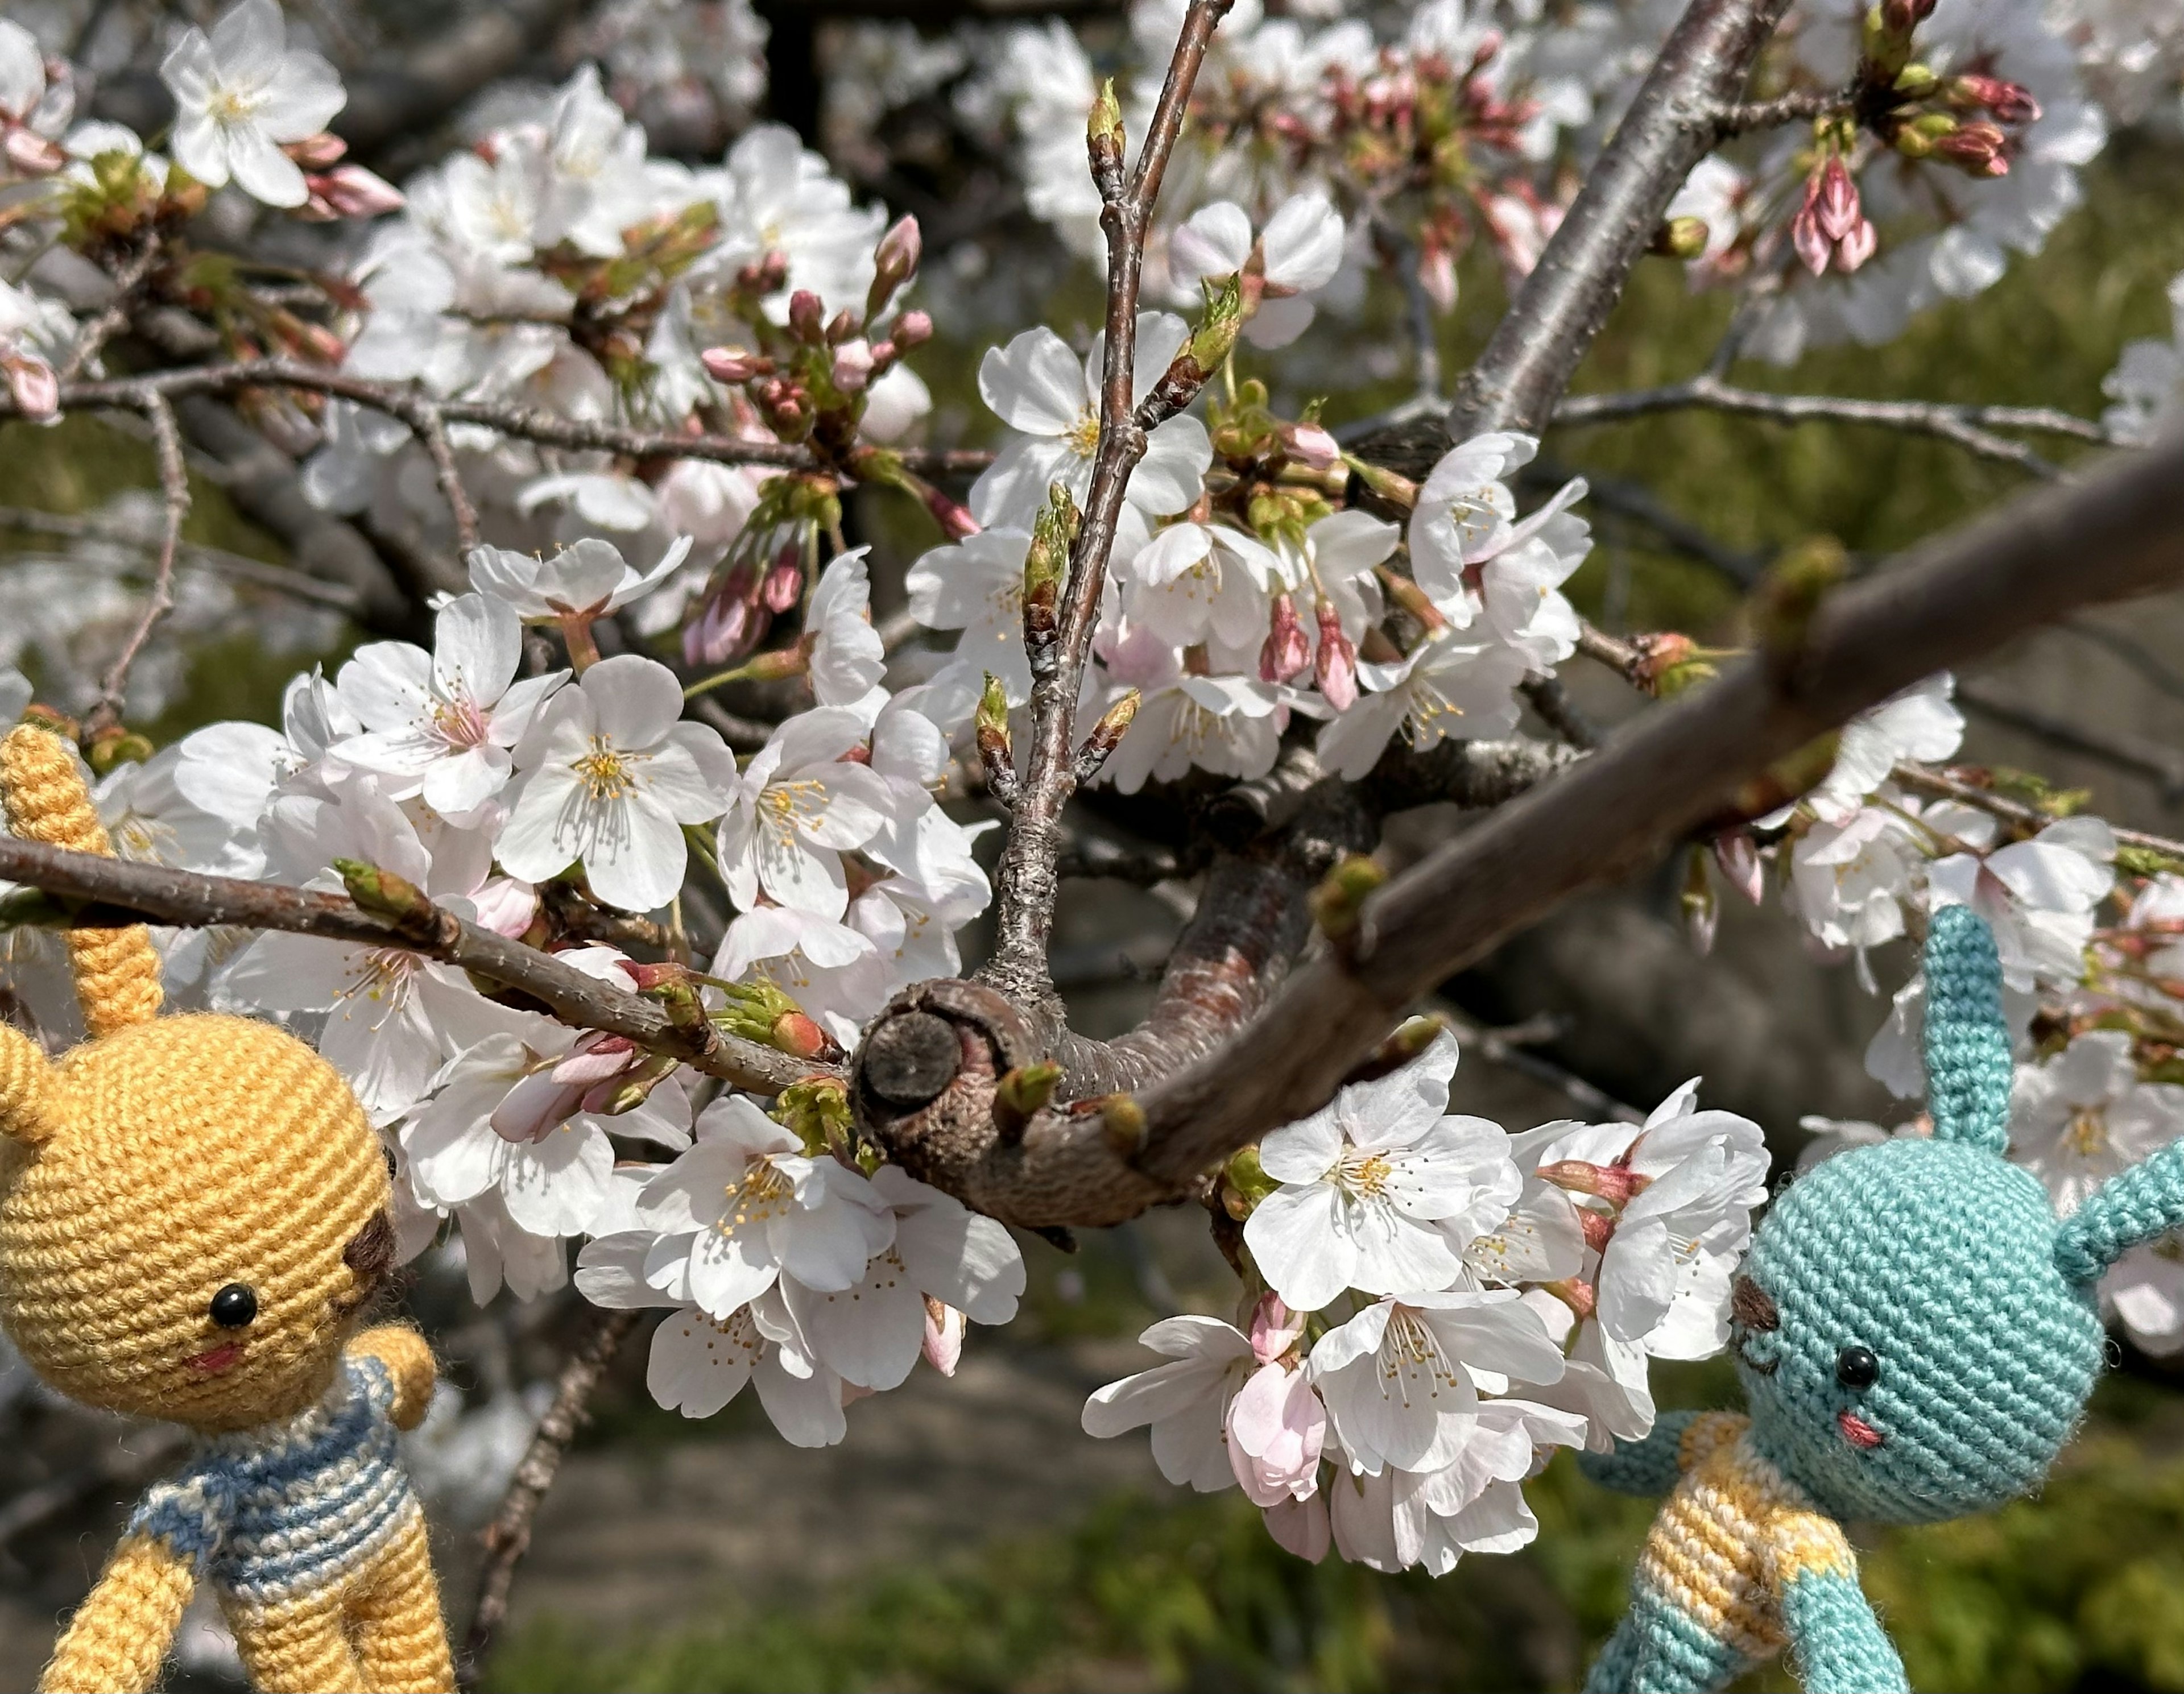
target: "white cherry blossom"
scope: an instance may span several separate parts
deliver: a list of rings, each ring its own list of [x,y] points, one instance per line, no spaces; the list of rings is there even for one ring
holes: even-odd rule
[[[1053,331],[1042,327],[1025,332],[986,354],[980,366],[979,390],[987,404],[1011,430],[994,463],[980,475],[971,493],[970,509],[982,526],[1028,525],[1047,501],[1050,485],[1062,482],[1082,506],[1089,491],[1098,434],[1103,343],[1097,342],[1082,361]],[[1156,426],[1126,488],[1128,504],[1148,517],[1183,511],[1198,497],[1212,450],[1203,424],[1182,413]],[[1190,332],[1183,320],[1165,313],[1142,313],[1137,322],[1133,404],[1141,403],[1186,343]]]
[[[546,559],[488,546],[473,550],[467,560],[471,582],[482,593],[505,602],[525,622],[552,622],[572,615],[602,616],[639,599],[672,574],[689,552],[691,541],[687,536],[676,540],[650,568],[642,571],[627,564],[614,544],[594,538],[579,539]]]
[[[594,894],[611,905],[641,912],[665,905],[682,885],[688,853],[682,827],[710,821],[722,812],[736,784],[732,757],[715,729],[682,719],[682,689],[667,667],[638,655],[601,660],[546,704],[515,752],[526,776],[495,846],[499,862],[512,875],[536,883],[580,863]]]
[[[1088,1399],[1080,1419],[1087,1435],[1108,1439],[1150,1424],[1152,1454],[1162,1474],[1169,1482],[1205,1493],[1223,1491],[1236,1482],[1225,1446],[1224,1421],[1228,1401],[1257,1364],[1251,1340],[1232,1324],[1212,1318],[1185,1315],[1158,1322],[1139,1335],[1139,1343],[1172,1361],[1106,1385]]]
[[[1311,326],[1314,307],[1304,296],[1325,287],[1334,276],[1344,254],[1345,221],[1322,192],[1311,192],[1291,198],[1277,209],[1255,240],[1249,215],[1230,200],[1204,206],[1169,237],[1169,266],[1179,281],[1221,280],[1245,272],[1248,296],[1256,297],[1242,334],[1253,346],[1272,349],[1290,345]]]
[[[1401,660],[1390,663],[1362,661],[1357,674],[1367,692],[1319,733],[1318,751],[1322,762],[1348,781],[1368,776],[1392,738],[1402,730],[1409,744],[1424,752],[1447,739],[1482,739],[1507,735],[1514,729],[1521,712],[1514,691],[1529,668],[1525,654],[1509,644],[1470,642],[1451,628],[1429,638]]]
[[[1375,1294],[1412,1293],[1449,1288],[1463,1277],[1462,1248],[1504,1218],[1522,1189],[1503,1130],[1484,1119],[1444,1115],[1457,1056],[1455,1041],[1443,1034],[1421,1056],[1383,1078],[1350,1085],[1319,1112],[1266,1136],[1259,1150],[1262,1166],[1282,1186],[1257,1204],[1245,1223],[1245,1240],[1268,1284],[1297,1312],[1318,1312],[1351,1287]]]
[[[737,907],[749,912],[765,898],[819,917],[838,920],[848,908],[848,887],[842,855],[872,839],[897,804],[884,780],[866,765],[844,756],[864,749],[867,729],[855,710],[830,706],[793,716],[778,727],[735,782],[717,835],[720,869]]]
[[[2015,1075],[2010,1122],[2011,1152],[2018,1161],[2042,1179],[2061,1215],[2074,1212],[2103,1182],[2184,1134],[2184,1086],[2141,1081],[2128,1031],[2095,1028],[2075,1035],[2063,1050],[2040,1064],[2020,1067]]]
[[[387,778],[386,791],[398,800],[415,794],[445,817],[467,820],[502,790],[513,772],[512,749],[526,733],[538,710],[568,676],[565,671],[517,680],[522,654],[521,624],[505,603],[475,593],[452,599],[437,614],[432,653],[404,642],[376,643],[361,647],[336,681],[344,699],[367,727],[366,733],[345,738],[329,750],[348,763]]]
[[[254,198],[276,207],[300,207],[309,196],[303,172],[281,149],[281,144],[302,141],[322,131],[347,100],[334,68],[318,54],[287,47],[285,26],[276,0],[239,0],[216,21],[209,36],[195,26],[186,30],[162,63],[160,74],[177,105],[172,145],[176,162],[199,181],[215,188],[232,180]]]

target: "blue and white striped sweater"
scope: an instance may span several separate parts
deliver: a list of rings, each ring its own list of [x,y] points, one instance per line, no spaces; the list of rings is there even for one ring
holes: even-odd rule
[[[160,1539],[225,1593],[254,1605],[272,1605],[339,1580],[370,1559],[416,1508],[413,1491],[399,1463],[392,1416],[395,1385],[383,1362],[367,1356],[345,1358],[336,1382],[318,1406],[285,1421],[208,1439],[180,1475],[153,1485],[131,1518],[129,1532]]]

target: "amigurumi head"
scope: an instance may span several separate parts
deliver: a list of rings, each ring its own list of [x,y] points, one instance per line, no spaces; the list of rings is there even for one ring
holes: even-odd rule
[[[2128,1193],[2115,1184],[2060,1226],[2037,1179],[2004,1160],[2012,1064],[1999,1010],[2000,977],[1991,931],[1968,907],[1936,911],[1927,945],[1927,1060],[1933,1139],[1897,1139],[1834,1156],[1792,1184],[1773,1206],[1732,1288],[1731,1338],[1760,1450],[1836,1518],[1933,1522],[1997,1506],[2036,1487],[2075,1428],[2104,1360],[2105,1341],[2093,1291],[2099,1273],[2134,1234]]]
[[[268,1024],[210,1014],[159,1017],[159,962],[142,928],[73,932],[69,942],[92,1039],[54,1062],[15,1029],[0,1027],[0,1325],[43,1379],[77,1400],[121,1413],[170,1419],[207,1431],[245,1428],[309,1407],[328,1390],[354,1321],[392,1264],[388,1174],[377,1140],[344,1080],[304,1042]],[[109,850],[65,747],[48,733],[25,727],[0,742],[0,783],[15,834],[83,851]]]

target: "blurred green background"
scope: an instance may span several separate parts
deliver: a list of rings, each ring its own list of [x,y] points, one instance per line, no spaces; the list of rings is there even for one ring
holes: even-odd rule
[[[1562,1458],[1529,1491],[1543,1526],[1536,1546],[1511,1558],[1474,1557],[1443,1580],[1301,1563],[1273,1546],[1240,1496],[1128,1492],[1078,1513],[1001,1525],[998,1538],[763,1600],[726,1591],[696,1616],[621,1631],[532,1615],[493,1661],[490,1686],[505,1690],[1052,1689],[1476,1690],[1570,1687],[1619,1612],[1628,1563],[1652,1508],[1590,1487]],[[2086,1430],[2040,1498],[1984,1518],[1868,1539],[1867,1579],[1920,1689],[2184,1689],[2184,1398],[2143,1361],[2103,1387]],[[1930,312],[1888,348],[1828,351],[1789,373],[1740,365],[1739,380],[1800,391],[2058,405],[2098,415],[2101,382],[2126,339],[2169,333],[2164,286],[2184,265],[2184,150],[2126,136],[2088,174],[2088,203],[1989,294]],[[1724,542],[1763,555],[1824,531],[1861,551],[1885,551],[1953,522],[2022,485],[2022,474],[1922,437],[1817,423],[1792,428],[1689,412],[1555,435],[1546,450],[1560,465],[1639,482]],[[1733,619],[1739,595],[1719,574],[1661,549],[1645,530],[1602,523],[1604,544],[1575,584],[1585,609],[1624,627],[1719,632]],[[1650,260],[1579,380],[1584,389],[1652,385],[1696,371],[1723,327],[1724,302],[1687,293],[1677,266]],[[0,429],[0,503],[75,511],[153,480],[149,451],[93,421],[71,421],[56,430]],[[1095,1240],[1072,1262],[1030,1245],[1036,1292],[1026,1322],[978,1346],[1048,1349],[1130,1335],[1151,1318],[1115,1240]],[[196,655],[181,699],[152,731],[164,738],[216,716],[270,716],[293,660],[260,659],[244,632]],[[720,1440],[755,1407],[696,1427],[652,1411],[627,1370],[586,1443],[593,1453]],[[1499,310],[1498,281],[1477,264],[1445,336],[1444,367],[1459,370]],[[921,361],[948,419],[971,420],[975,346],[943,339]],[[190,536],[270,560],[279,554],[200,486]],[[1726,1372],[1705,1367],[1665,1373],[1664,1406],[1734,1403]],[[1398,376],[1328,397],[1330,422],[1371,413],[1407,392]],[[1383,299],[1355,332],[1357,346],[1401,339],[1396,303]],[[1295,400],[1319,390],[1278,365],[1266,373]],[[1052,317],[1064,326],[1090,298],[1065,293]],[[922,538],[889,538],[907,556]]]

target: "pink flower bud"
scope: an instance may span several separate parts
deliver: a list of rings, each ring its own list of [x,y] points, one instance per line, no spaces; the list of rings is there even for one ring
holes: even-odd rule
[[[1310,648],[1290,593],[1279,593],[1273,602],[1269,632],[1259,655],[1259,674],[1262,680],[1273,684],[1286,683],[1308,668],[1312,661]]]
[[[816,344],[824,338],[824,307],[821,297],[811,290],[799,289],[791,294],[788,307],[788,325],[798,338]]]
[[[1820,229],[1816,208],[1819,192],[1819,176],[1808,178],[1803,203],[1791,220],[1791,238],[1796,251],[1810,272],[1816,276],[1825,273],[1830,256],[1831,244]]]
[[[333,217],[373,217],[401,210],[406,203],[401,192],[367,169],[357,164],[342,164],[329,171],[306,176],[310,206]]]
[[[348,145],[340,137],[326,131],[321,131],[301,140],[284,144],[281,150],[293,161],[308,170],[322,170],[333,165],[345,155]]]
[[[1315,679],[1321,695],[1339,711],[1347,710],[1357,700],[1357,657],[1355,647],[1342,630],[1338,612],[1331,602],[1322,598],[1316,605],[1318,645],[1315,663]]]
[[[760,605],[760,582],[755,565],[746,560],[735,566],[722,585],[706,598],[697,617],[683,630],[682,647],[686,663],[693,666],[716,666],[728,663],[751,651],[770,627],[772,616]]]
[[[27,176],[42,176],[58,171],[67,162],[67,155],[58,145],[25,126],[8,125],[0,120],[0,128],[4,128],[4,136],[0,136],[0,155],[16,173]]]
[[[922,231],[915,215],[905,215],[887,231],[875,253],[876,270],[879,277],[887,279],[891,287],[915,273],[922,261]]]
[[[967,1321],[963,1313],[928,1295],[924,1296],[925,1318],[922,1351],[926,1361],[943,1375],[952,1377],[961,1360]]]
[[[761,601],[772,613],[785,613],[795,606],[803,592],[804,575],[801,560],[786,551],[766,576],[761,592]]]
[[[1840,154],[1830,157],[1822,169],[1814,209],[1819,229],[1830,242],[1841,242],[1863,218],[1858,191]]]
[[[834,386],[844,393],[855,393],[861,391],[868,385],[878,363],[876,351],[867,342],[860,339],[844,343],[836,349],[830,376]]]
[[[944,532],[951,539],[961,540],[980,532],[982,527],[966,506],[935,488],[927,484],[924,493],[924,499],[929,511]]]
[[[761,376],[772,374],[773,361],[740,347],[723,346],[705,349],[699,357],[706,371],[718,381],[733,387]]]
[[[2040,118],[2042,109],[2028,90],[2011,81],[1981,75],[1965,75],[1951,79],[1949,92],[1953,102],[1971,107],[1983,107],[2002,123],[2027,124]]]
[[[1303,1317],[1292,1312],[1279,1296],[1270,1291],[1262,1296],[1254,1306],[1250,1325],[1250,1336],[1254,1354],[1262,1365],[1279,1360],[1304,1335],[1306,1326]]]
[[[920,310],[902,312],[895,320],[890,332],[890,338],[899,349],[906,350],[931,339],[933,331],[933,320],[927,313]]]
[[[58,411],[58,383],[53,368],[42,359],[29,354],[18,354],[0,358],[0,370],[4,370],[12,398],[25,417],[36,422],[53,417]]]
[[[1286,456],[1295,464],[1316,471],[1330,471],[1341,462],[1341,448],[1329,432],[1316,423],[1283,423],[1279,432]]]
[[[2007,136],[1997,125],[1982,121],[1961,125],[1934,143],[1935,154],[1975,176],[1998,177],[2008,174]]]
[[[827,322],[824,331],[824,339],[830,345],[841,343],[848,340],[860,326],[859,320],[847,308],[838,310]]]
[[[1855,271],[1871,258],[1877,248],[1877,234],[1875,227],[1869,220],[1861,218],[1852,230],[1836,244],[1835,259],[1837,268],[1847,274]]]
[[[1763,873],[1755,840],[1748,830],[1738,828],[1724,831],[1713,838],[1712,845],[1717,864],[1728,884],[1755,906],[1761,902],[1763,890]]]

